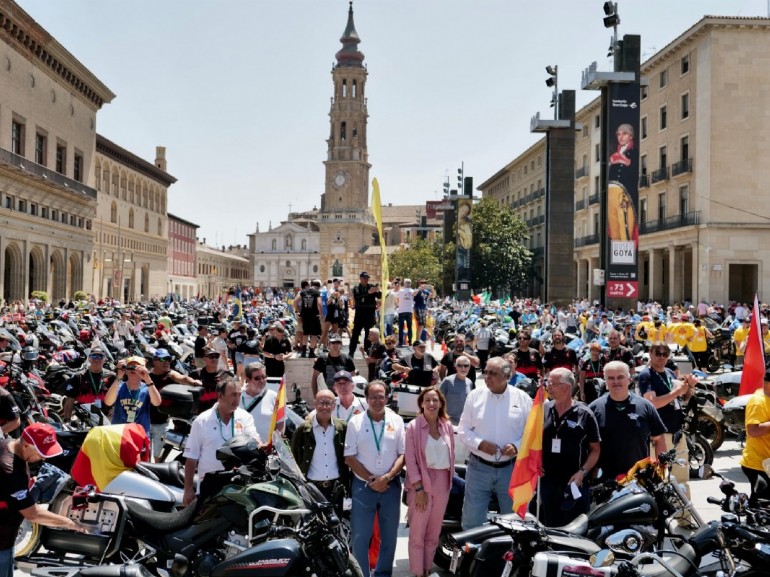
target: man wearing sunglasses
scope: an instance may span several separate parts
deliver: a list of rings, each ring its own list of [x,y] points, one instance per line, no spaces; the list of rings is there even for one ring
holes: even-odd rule
[[[241,395],[240,407],[244,409],[251,414],[256,428],[261,438],[269,442],[270,427],[277,400],[277,392],[267,389],[267,377],[265,364],[258,362],[252,362],[244,368],[245,380],[245,385]],[[285,418],[276,423],[276,430],[283,433],[285,426]]]
[[[517,370],[528,378],[536,380],[539,380],[543,364],[541,354],[536,350],[530,347],[531,340],[531,335],[527,330],[522,330],[517,335],[518,347],[515,352],[516,357]]]
[[[217,385],[227,377],[234,377],[233,373],[220,367],[220,351],[210,346],[206,346],[203,351],[204,355],[204,364],[203,368],[193,371],[190,375],[193,379],[200,381],[204,387],[204,391],[199,402],[199,410],[202,411],[211,408],[217,400]]]
[[[165,386],[172,383],[183,384],[191,386],[202,386],[202,381],[170,369],[172,356],[166,349],[160,348],[155,351],[152,360],[152,368],[148,373],[157,390],[161,391]],[[150,419],[151,427],[150,434],[153,456],[157,462],[163,449],[162,439],[168,427],[168,415],[164,414],[155,406],[150,406]]]
[[[67,383],[64,390],[65,399],[63,410],[63,418],[66,423],[70,421],[75,404],[102,403],[107,391],[115,379],[115,373],[104,370],[105,352],[101,347],[97,346],[92,348],[89,354],[87,366],[72,377]]]

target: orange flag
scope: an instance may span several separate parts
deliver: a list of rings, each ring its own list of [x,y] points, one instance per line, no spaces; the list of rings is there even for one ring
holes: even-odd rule
[[[540,386],[537,391],[530,414],[527,419],[521,445],[512,474],[509,486],[509,494],[513,500],[513,510],[523,519],[526,513],[528,504],[534,495],[538,479],[542,474],[542,449],[544,418],[544,387]]]
[[[761,329],[758,299],[755,292],[754,305],[751,314],[751,323],[746,347],[739,391],[739,395],[751,394],[762,386],[765,371],[764,350],[764,344]]]
[[[271,421],[268,438],[266,441],[268,447],[272,447],[272,442],[273,434],[276,428],[277,423],[285,419],[285,409],[286,401],[285,382],[285,378],[282,378],[277,394],[277,397],[274,410]]]

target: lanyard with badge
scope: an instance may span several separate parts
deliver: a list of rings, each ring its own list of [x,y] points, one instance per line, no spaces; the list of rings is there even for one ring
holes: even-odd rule
[[[351,404],[351,407],[347,417],[345,420],[346,423],[348,423],[355,412],[355,408],[354,404]],[[336,415],[338,419],[341,419],[340,414],[340,408],[341,404],[337,404],[336,409]],[[362,401],[358,400],[360,406],[361,402]],[[379,444],[378,446],[378,451],[379,449]]]
[[[386,426],[386,420],[384,416],[383,417],[382,427],[380,431],[379,436],[377,436],[372,418],[369,415],[369,418],[376,447],[377,451],[377,456],[376,460],[375,465],[377,469],[381,469],[384,465],[381,448],[381,443],[384,433]]]
[[[655,371],[655,373],[658,378],[667,388],[670,393],[672,390],[674,388],[667,370],[664,369],[663,377],[659,372]],[[679,398],[675,398],[671,403],[676,411],[681,409],[681,404]]]
[[[574,408],[574,406],[567,410],[560,420],[554,406],[551,406],[551,419],[554,425],[555,429],[554,435],[551,446],[551,452],[558,455],[561,451],[561,440],[559,437],[559,433],[567,420],[567,418]]]
[[[219,428],[219,432],[220,436],[225,443],[230,439],[225,438],[225,437],[222,433],[222,420],[217,409],[215,412],[218,422]],[[231,435],[230,440],[235,436],[235,427],[234,429],[235,421],[235,415],[231,415],[230,426],[231,431]]]

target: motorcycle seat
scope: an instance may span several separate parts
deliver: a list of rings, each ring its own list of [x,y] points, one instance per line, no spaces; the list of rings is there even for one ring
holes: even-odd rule
[[[665,552],[660,553],[661,556],[672,569],[680,575],[685,575],[691,570],[694,565],[697,555],[694,549],[688,544],[683,544],[678,550],[678,554],[673,554]],[[637,569],[641,577],[666,577],[672,574],[668,569],[659,563],[652,563],[639,566]]]
[[[150,530],[158,533],[175,531],[187,526],[191,523],[195,513],[196,508],[194,502],[183,509],[170,512],[161,512],[150,509],[129,500],[127,500],[126,505],[131,519],[134,523]]]
[[[574,535],[582,536],[586,534],[588,529],[588,516],[585,514],[580,514],[572,521],[566,525],[554,528],[556,529]]]
[[[142,462],[140,467],[136,467],[137,471],[141,473],[141,469],[147,469],[155,475],[161,483],[180,488],[184,488],[184,474],[180,461],[172,460],[174,461],[155,463]]]

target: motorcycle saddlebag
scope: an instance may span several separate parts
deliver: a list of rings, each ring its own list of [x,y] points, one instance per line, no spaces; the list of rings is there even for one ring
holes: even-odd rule
[[[200,396],[201,387],[192,387],[185,385],[171,384],[163,387],[160,392],[162,401],[158,409],[161,413],[178,418],[188,418],[197,412],[198,400]]]
[[[260,544],[223,561],[216,566],[211,573],[211,577],[284,577],[288,575],[299,575],[305,573],[305,569],[301,564],[300,558],[302,554],[300,545],[295,539],[275,539]]]

